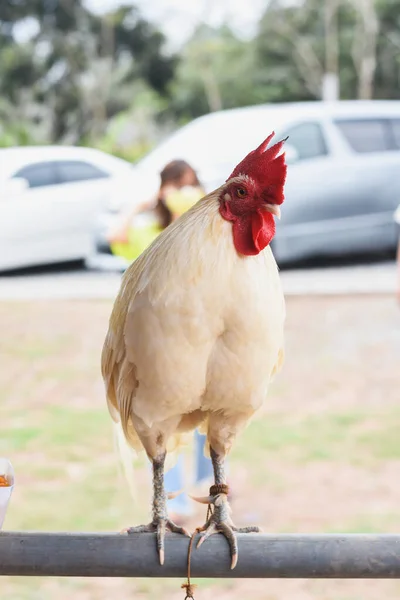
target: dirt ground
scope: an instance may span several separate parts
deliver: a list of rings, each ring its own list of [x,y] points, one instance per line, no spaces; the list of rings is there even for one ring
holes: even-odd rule
[[[237,525],[257,523],[270,532],[398,532],[400,517],[400,310],[394,298],[382,296],[291,298],[287,300],[286,365],[273,384],[265,407],[239,439],[230,459],[229,470],[234,493],[233,510]],[[11,458],[17,473],[17,484],[4,528],[59,531],[114,531],[147,518],[149,495],[149,472],[142,459],[136,468],[137,486],[141,491],[137,502],[133,505],[124,482],[118,473],[99,370],[99,358],[111,305],[103,302],[0,303],[0,361],[0,455]],[[251,598],[257,600],[396,600],[400,599],[400,583],[395,581],[317,580],[201,580],[195,600]],[[0,600],[105,600],[112,596],[122,598],[156,598],[184,599],[179,580],[72,579],[7,578],[0,580]],[[204,520],[203,509],[196,506],[188,524],[193,528]]]

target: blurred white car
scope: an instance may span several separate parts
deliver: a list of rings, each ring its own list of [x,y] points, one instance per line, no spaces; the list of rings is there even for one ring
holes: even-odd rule
[[[200,180],[209,192],[221,185],[237,163],[272,131],[276,132],[275,141],[290,136],[285,145],[287,160],[290,164],[285,191],[286,198],[273,246],[275,255],[279,263],[317,255],[333,255],[394,250],[397,238],[393,215],[400,198],[400,101],[341,101],[332,103],[316,102],[263,105],[217,112],[198,118],[179,130],[140,161],[134,168],[135,193],[130,202],[142,202],[156,192],[159,181],[159,172],[169,160],[185,159],[197,170]],[[126,199],[115,195],[107,210],[99,216],[94,232],[94,249],[87,263],[94,267],[113,266],[105,234]]]
[[[97,215],[109,205],[114,193],[122,201],[127,201],[131,189],[132,164],[95,149],[79,147],[39,147],[20,147],[0,149],[0,270],[81,259],[87,256],[92,246],[92,231]]]

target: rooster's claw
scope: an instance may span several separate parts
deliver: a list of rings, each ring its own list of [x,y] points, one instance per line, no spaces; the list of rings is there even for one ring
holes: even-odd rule
[[[237,539],[235,533],[256,533],[260,532],[260,528],[256,526],[252,526],[240,528],[235,527],[231,520],[230,515],[230,507],[227,499],[227,495],[222,493],[210,498],[210,504],[214,504],[214,510],[204,526],[196,530],[202,532],[196,547],[199,548],[208,537],[217,533],[222,533],[227,540],[231,551],[231,569],[235,568],[238,558],[238,550]]]
[[[207,538],[216,533],[222,533],[227,540],[230,547],[231,555],[231,569],[234,569],[237,563],[238,557],[238,547],[235,532],[240,533],[256,533],[260,532],[260,528],[255,526],[238,528],[231,524],[224,522],[217,524],[211,520],[199,530],[204,532],[201,535],[196,547],[199,548]]]
[[[176,524],[171,520],[167,518],[161,518],[146,525],[141,525],[127,528],[123,530],[123,533],[133,534],[134,533],[151,533],[156,532],[157,536],[157,547],[159,555],[159,561],[162,566],[164,563],[164,558],[165,554],[164,547],[165,534],[167,530],[179,534],[191,537],[191,534],[184,528]]]

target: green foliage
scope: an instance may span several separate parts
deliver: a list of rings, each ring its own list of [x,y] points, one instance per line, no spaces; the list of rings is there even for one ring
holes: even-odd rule
[[[326,16],[319,0],[304,0],[300,3],[290,4],[282,0],[273,0],[269,5],[260,23],[259,32],[255,40],[258,56],[263,69],[263,79],[268,88],[266,100],[282,101],[320,98],[322,78],[327,64]],[[367,0],[361,3],[350,0],[337,1],[337,42],[338,50],[337,65],[342,99],[367,98],[398,99],[400,95],[398,83],[400,75],[400,0]],[[371,86],[368,85],[368,71],[371,66]],[[326,0],[325,7],[336,3],[331,0]]]
[[[177,117],[191,118],[215,110],[259,103],[265,101],[257,84],[257,68],[254,43],[239,40],[227,26],[216,29],[203,25],[198,28],[193,37],[184,49],[172,88],[172,108]]]
[[[0,8],[0,95],[12,106],[18,108],[12,120],[26,124],[32,132],[33,143],[56,142],[78,143],[87,138],[98,139],[105,135],[110,119],[121,112],[129,109],[135,101],[134,93],[136,84],[141,82],[161,97],[167,95],[167,87],[174,74],[176,58],[164,52],[164,35],[140,16],[136,7],[126,6],[100,17],[86,9],[82,0],[72,0],[68,2],[53,2],[4,0]],[[28,19],[33,28],[29,41],[19,42],[18,27]],[[0,137],[3,133],[0,125]]]
[[[135,163],[139,160],[151,150],[152,146],[150,143],[138,142],[127,145],[120,145],[113,139],[107,135],[93,143],[87,144],[83,144],[92,147],[95,145],[97,149],[101,150],[107,153],[112,154],[129,162]]]
[[[314,100],[321,98],[323,77],[332,56],[340,81],[341,99],[365,98],[399,98],[400,57],[400,0],[367,0],[362,4],[349,0],[338,1],[335,15],[337,47],[328,48],[326,32],[326,7],[335,3],[327,0],[322,8],[320,0],[306,0],[289,4],[286,0],[272,0],[268,5],[253,39],[246,41],[241,40],[226,26],[216,30],[203,25],[198,28],[184,49],[171,87],[172,93],[171,112],[180,119],[192,118],[210,111],[260,103]],[[369,64],[376,65],[368,75]]]

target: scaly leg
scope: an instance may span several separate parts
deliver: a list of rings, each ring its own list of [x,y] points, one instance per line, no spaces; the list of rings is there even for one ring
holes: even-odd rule
[[[185,529],[177,525],[168,518],[166,504],[167,495],[164,486],[164,473],[165,453],[162,456],[152,461],[153,467],[153,519],[150,524],[131,527],[125,530],[129,534],[133,533],[152,532],[156,532],[157,536],[157,545],[159,556],[160,564],[164,565],[164,540],[166,530],[176,533],[182,534],[191,537],[189,532]],[[168,496],[173,497],[174,493]]]
[[[228,493],[229,489],[226,480],[224,466],[224,457],[219,455],[210,447],[210,451],[214,472],[215,485],[211,486],[210,491],[210,496],[203,498],[194,498],[201,502],[213,505],[213,512],[205,524],[199,531],[203,531],[197,546],[198,549],[207,538],[216,533],[222,533],[228,541],[231,552],[231,570],[236,566],[238,557],[238,547],[235,532],[243,533],[260,532],[259,527],[249,527],[239,528],[235,527],[230,517],[231,509],[228,500]]]

